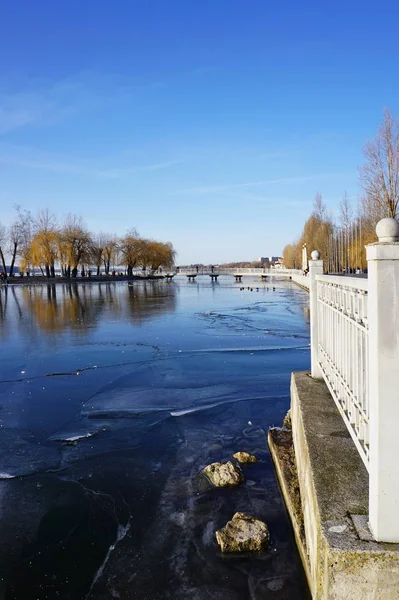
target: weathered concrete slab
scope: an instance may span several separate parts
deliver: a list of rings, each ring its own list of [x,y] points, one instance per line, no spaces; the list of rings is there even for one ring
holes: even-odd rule
[[[302,556],[307,555],[308,561],[304,559],[304,566],[309,572],[309,582],[313,597],[317,600],[393,600],[399,598],[399,545],[379,543],[365,540],[365,531],[359,535],[353,521],[367,528],[368,492],[368,474],[329,392],[323,381],[312,379],[308,373],[294,373],[291,379],[291,406],[292,436],[304,529],[304,544],[297,535],[298,544],[303,544],[301,551]],[[275,457],[277,471],[284,492],[286,471],[278,467],[278,462]],[[288,501],[287,506],[295,525],[299,518]]]

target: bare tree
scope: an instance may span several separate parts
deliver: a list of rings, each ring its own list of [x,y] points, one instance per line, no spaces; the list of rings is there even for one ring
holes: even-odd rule
[[[387,108],[384,112],[383,121],[374,139],[367,144],[364,149],[364,154],[366,161],[360,171],[361,184],[366,194],[366,200],[364,204],[365,210],[373,215],[373,219],[388,217],[398,218],[399,192],[399,122]]]
[[[5,247],[8,239],[6,227],[0,223],[0,257],[2,265],[2,269],[4,273],[4,276],[7,277],[7,273],[5,259]]]
[[[32,218],[31,213],[20,206],[16,204],[15,209],[17,213],[16,217],[9,229],[9,237],[11,261],[9,275],[13,275],[15,263],[17,255],[22,253],[23,249],[30,245],[32,225]]]
[[[317,192],[314,200],[313,209],[312,215],[317,219],[322,222],[323,221],[327,221],[327,208],[323,200],[321,192]]]
[[[346,190],[340,204],[340,224],[345,230],[349,229],[353,219],[353,212]]]

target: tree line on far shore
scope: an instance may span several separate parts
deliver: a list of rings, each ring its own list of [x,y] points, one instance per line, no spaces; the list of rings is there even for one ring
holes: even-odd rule
[[[176,253],[171,242],[162,242],[141,237],[135,229],[130,229],[123,237],[112,234],[90,232],[81,217],[70,213],[61,222],[48,210],[41,210],[35,218],[20,206],[16,206],[15,219],[8,228],[0,223],[0,269],[6,273],[6,256],[10,256],[9,276],[14,275],[17,263],[21,274],[39,269],[44,276],[54,278],[58,269],[64,277],[77,277],[79,270],[84,274],[92,268],[98,276],[103,272],[108,275],[113,267],[123,265],[128,275],[132,275],[135,268],[156,270],[163,266],[166,270],[174,265]]]
[[[306,222],[299,238],[294,243],[286,245],[283,252],[284,265],[288,268],[303,268],[302,250],[306,246],[308,260],[313,250],[319,250],[324,261],[324,271],[337,273],[363,271],[367,268],[365,245],[376,241],[375,227],[379,220],[385,217],[399,218],[399,122],[389,110],[385,110],[383,120],[375,137],[364,148],[365,163],[360,169],[360,182],[363,193],[355,207],[345,193],[341,201],[338,218],[334,221],[320,193],[316,194],[312,213]]]

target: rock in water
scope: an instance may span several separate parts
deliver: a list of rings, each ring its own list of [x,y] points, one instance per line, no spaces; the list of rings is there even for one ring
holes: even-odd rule
[[[262,521],[244,513],[235,513],[231,521],[228,522],[225,527],[216,532],[216,540],[220,547],[222,552],[259,552],[267,549],[270,541],[270,536],[267,524]]]
[[[241,471],[231,460],[226,463],[213,463],[204,468],[202,472],[206,475],[212,484],[218,487],[233,487],[237,486],[245,480]]]
[[[238,462],[243,463],[254,463],[258,461],[257,457],[253,455],[246,452],[240,452],[242,451],[235,453],[233,456]]]

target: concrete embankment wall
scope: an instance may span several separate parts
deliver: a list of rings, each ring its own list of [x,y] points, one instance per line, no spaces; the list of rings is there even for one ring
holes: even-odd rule
[[[302,275],[292,275],[292,281],[304,289],[308,291],[309,291],[309,281],[310,281],[309,277],[306,277]]]
[[[397,600],[399,596],[399,544],[376,543],[368,530],[368,474],[324,381],[311,378],[308,372],[292,374],[291,391],[291,430],[273,430],[269,431],[269,444],[289,514],[293,524],[313,599],[318,600]],[[291,439],[293,461],[290,467],[291,482],[282,481],[288,470],[284,465],[285,458],[289,454],[278,438],[285,431]]]

